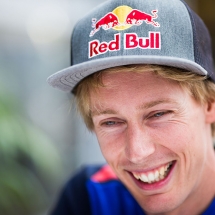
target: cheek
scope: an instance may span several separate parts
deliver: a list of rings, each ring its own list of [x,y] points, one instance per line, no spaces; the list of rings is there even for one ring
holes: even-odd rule
[[[182,169],[186,172],[190,172],[194,173],[195,169],[200,169],[204,165],[205,155],[204,150],[205,152],[204,141],[204,137],[194,124],[181,124],[177,123],[173,124],[171,122],[171,125],[167,126],[166,127],[162,129],[156,131],[158,132],[153,132],[154,136],[154,140],[157,144],[161,145],[174,153],[180,162],[179,162]]]
[[[105,136],[99,135],[97,133],[97,137],[101,151],[104,157],[108,163],[113,162],[115,162],[119,160],[121,156],[120,155],[123,150],[124,144],[125,144],[121,137],[119,137],[115,135],[108,135],[110,136],[103,135]]]
[[[167,125],[160,127],[155,128],[157,129],[150,129],[150,135],[153,139],[154,144],[161,145],[164,147],[177,154],[185,153],[190,151],[192,147],[194,135],[187,124],[172,122],[165,124]]]

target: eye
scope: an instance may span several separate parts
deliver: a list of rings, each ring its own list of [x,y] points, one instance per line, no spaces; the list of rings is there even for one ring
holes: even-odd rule
[[[153,113],[147,118],[160,118],[166,115],[171,113],[171,111],[161,111],[159,112]]]
[[[122,125],[123,123],[123,121],[117,120],[109,120],[101,122],[101,126],[109,127],[113,127]]]
[[[115,121],[105,121],[107,122],[103,122],[102,125],[111,126],[116,125],[118,123]]]
[[[160,117],[164,115],[166,113],[164,112],[160,112],[156,113],[152,116],[156,117]]]

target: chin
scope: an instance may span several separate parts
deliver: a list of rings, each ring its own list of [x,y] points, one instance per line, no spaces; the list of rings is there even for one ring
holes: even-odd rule
[[[140,199],[139,202],[137,199],[137,201],[139,204],[143,209],[143,210],[149,214],[164,214],[166,213],[175,211],[180,206],[183,201],[178,200],[180,199],[175,199],[167,196],[164,194],[157,194],[152,196],[151,196],[144,200]]]

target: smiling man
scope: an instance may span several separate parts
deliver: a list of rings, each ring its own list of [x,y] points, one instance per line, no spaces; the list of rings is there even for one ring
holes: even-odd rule
[[[53,215],[81,214],[104,215],[108,214],[119,215],[141,214],[152,215],[210,215],[215,214],[215,157],[213,145],[213,136],[215,132],[215,78],[209,33],[201,19],[182,0],[143,0],[123,1],[109,0],[91,12],[79,22],[74,30],[72,38],[72,66],[53,75],[48,79],[51,85],[65,91],[70,91],[75,95],[79,110],[88,128],[96,134],[101,150],[107,162],[104,166],[89,166],[83,169],[69,181],[63,192],[57,205],[53,211]]]

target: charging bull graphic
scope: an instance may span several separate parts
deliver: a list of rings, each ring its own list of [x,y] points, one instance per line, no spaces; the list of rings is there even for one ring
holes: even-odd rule
[[[100,30],[101,26],[104,30],[106,30],[110,29],[118,25],[120,25],[119,20],[118,22],[118,17],[114,14],[111,12],[107,14],[98,21],[96,23],[96,19],[92,19],[92,27],[95,29],[91,31],[90,36],[93,36],[96,32]]]
[[[127,6],[123,5],[125,6],[120,6],[116,8],[111,12],[108,13],[98,20],[94,18],[92,20],[92,27],[94,28],[90,33],[90,37],[91,37],[102,28],[104,30],[114,29],[115,30],[124,30],[129,28],[134,25],[138,26],[142,24],[144,21],[146,24],[150,24],[156,27],[160,27],[159,23],[153,20],[158,18],[157,12],[158,14],[158,10],[152,10],[150,14],[144,12],[136,9],[132,9],[131,7]]]
[[[157,10],[153,10],[152,13],[153,15],[148,14],[136,9],[132,10],[127,16],[126,20],[126,24],[137,25],[141,25],[143,22],[144,20],[147,24],[151,24],[156,27],[160,27],[159,23],[158,23],[154,21],[152,21],[158,17],[157,12],[158,12]]]

